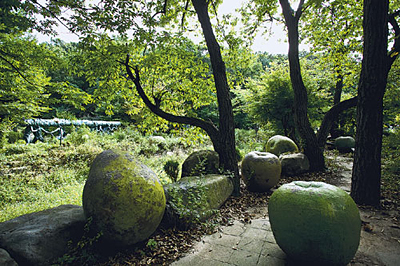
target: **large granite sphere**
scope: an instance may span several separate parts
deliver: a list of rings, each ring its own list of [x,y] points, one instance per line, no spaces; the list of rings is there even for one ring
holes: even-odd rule
[[[147,239],[156,229],[161,221],[164,213],[166,201],[163,187],[160,183],[155,173],[146,166],[135,159],[128,153],[115,150],[106,150],[97,156],[93,162],[90,169],[89,176],[86,182],[83,193],[83,207],[86,218],[92,217],[95,229],[103,234],[103,240],[114,246],[128,246]]]

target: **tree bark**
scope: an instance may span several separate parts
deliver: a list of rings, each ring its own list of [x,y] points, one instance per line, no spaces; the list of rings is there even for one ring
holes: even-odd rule
[[[234,127],[234,119],[229,86],[227,80],[225,64],[222,58],[220,47],[215,37],[208,12],[209,1],[203,0],[192,0],[192,3],[196,11],[206,42],[211,61],[217,94],[219,114],[219,138],[214,144],[214,148],[219,155],[220,165],[226,170],[233,174],[234,190],[233,194],[238,196],[240,193],[240,183],[238,165],[236,159],[235,134]]]
[[[307,91],[302,79],[301,70],[299,59],[299,38],[298,25],[300,16],[301,16],[304,0],[301,0],[298,8],[296,12],[293,11],[288,0],[280,0],[280,2],[283,12],[288,33],[289,49],[288,56],[289,60],[290,74],[292,85],[294,92],[294,117],[296,125],[303,142],[304,149],[304,153],[308,158],[310,162],[310,171],[322,171],[325,167],[325,163],[323,154],[323,150],[318,144],[317,138],[311,126],[307,113],[308,96]]]
[[[362,67],[358,90],[356,145],[354,159],[352,178],[351,195],[356,203],[368,205],[380,205],[381,166],[381,156],[383,125],[383,98],[387,82],[388,73],[390,68],[387,54],[388,34],[388,12],[389,0],[364,0],[364,18],[363,23],[364,45]]]

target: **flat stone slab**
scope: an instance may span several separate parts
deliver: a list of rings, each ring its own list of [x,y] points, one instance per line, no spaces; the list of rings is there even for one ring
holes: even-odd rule
[[[0,248],[6,250],[13,259],[20,265],[50,265],[56,259],[64,254],[67,250],[68,241],[80,239],[83,233],[83,230],[86,220],[81,206],[69,205],[61,205],[61,206],[43,211],[27,214],[5,222],[0,223]]]
[[[253,220],[248,225],[238,221],[234,221],[233,225],[222,227],[221,231],[212,235],[205,236],[201,241],[196,243],[191,253],[171,264],[174,266],[199,265],[213,265],[230,266],[253,265],[285,265],[286,256],[276,243],[273,236],[268,219],[263,218]]]

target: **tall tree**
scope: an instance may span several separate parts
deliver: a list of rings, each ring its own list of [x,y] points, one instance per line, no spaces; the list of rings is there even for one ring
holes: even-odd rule
[[[363,26],[363,34],[364,38],[362,67],[358,90],[356,146],[354,158],[352,180],[351,195],[357,204],[380,205],[381,165],[382,134],[383,128],[383,98],[387,82],[388,74],[394,61],[397,57],[400,50],[400,29],[396,19],[400,13],[400,9],[389,15],[389,0],[364,0],[364,4],[363,11],[364,15]],[[388,53],[388,22],[390,23],[395,36],[392,49]]]
[[[296,11],[291,6],[292,1],[286,0],[279,0],[283,12],[284,22],[286,26],[288,34],[289,49],[288,54],[291,81],[294,94],[294,115],[296,127],[302,140],[302,145],[304,149],[304,153],[309,157],[311,171],[319,171],[324,169],[325,165],[323,153],[323,148],[331,127],[339,113],[351,107],[355,106],[356,102],[356,98],[343,101],[333,106],[330,110],[326,112],[317,135],[315,134],[308,117],[307,108],[308,97],[307,90],[302,77],[301,68],[299,57],[299,24],[301,16],[306,9],[316,4],[318,5],[323,1],[313,0],[306,1],[302,0],[299,2]],[[256,0],[251,1],[252,7],[257,9],[256,15],[260,21],[260,13],[262,21],[277,19],[273,16],[276,9],[273,4],[278,1],[267,1],[267,2]]]
[[[163,46],[163,42],[171,38],[174,34],[174,27],[179,20],[181,27],[189,26],[185,18],[191,14],[196,14],[207,46],[208,54],[210,58],[214,83],[217,99],[219,116],[218,125],[214,125],[211,121],[205,121],[191,116],[173,114],[162,108],[163,96],[167,95],[167,91],[158,95],[147,95],[142,82],[140,65],[128,54],[122,63],[124,66],[130,80],[132,80],[138,94],[150,110],[158,116],[171,122],[187,124],[202,128],[210,137],[215,150],[219,155],[221,167],[233,175],[234,189],[234,194],[239,195],[239,173],[235,153],[235,144],[234,123],[230,91],[224,62],[222,58],[220,46],[214,33],[208,9],[215,9],[221,1],[194,0],[186,2],[161,0],[157,1],[139,1],[133,2],[105,0],[88,8],[76,8],[77,14],[73,17],[74,21],[70,25],[75,29],[87,35],[86,41],[90,41],[99,29],[107,31],[116,31],[124,35],[129,30],[133,31],[133,39],[139,45],[144,42],[146,46],[145,53]]]
[[[290,73],[291,80],[294,93],[294,117],[296,125],[303,142],[305,155],[310,159],[310,170],[315,171],[324,170],[325,165],[323,151],[318,142],[317,137],[312,128],[308,117],[307,110],[308,99],[307,90],[304,84],[301,72],[301,69],[299,57],[299,21],[303,12],[304,0],[301,0],[296,11],[293,10],[288,0],[279,0],[283,13],[288,34],[289,49],[288,54]]]

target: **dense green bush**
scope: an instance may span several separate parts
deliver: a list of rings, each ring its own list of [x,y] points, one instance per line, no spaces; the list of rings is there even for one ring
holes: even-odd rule
[[[179,165],[180,165],[178,161],[174,160],[169,160],[164,164],[164,168],[163,168],[166,173],[170,178],[173,182],[176,182],[178,178],[179,174]]]

